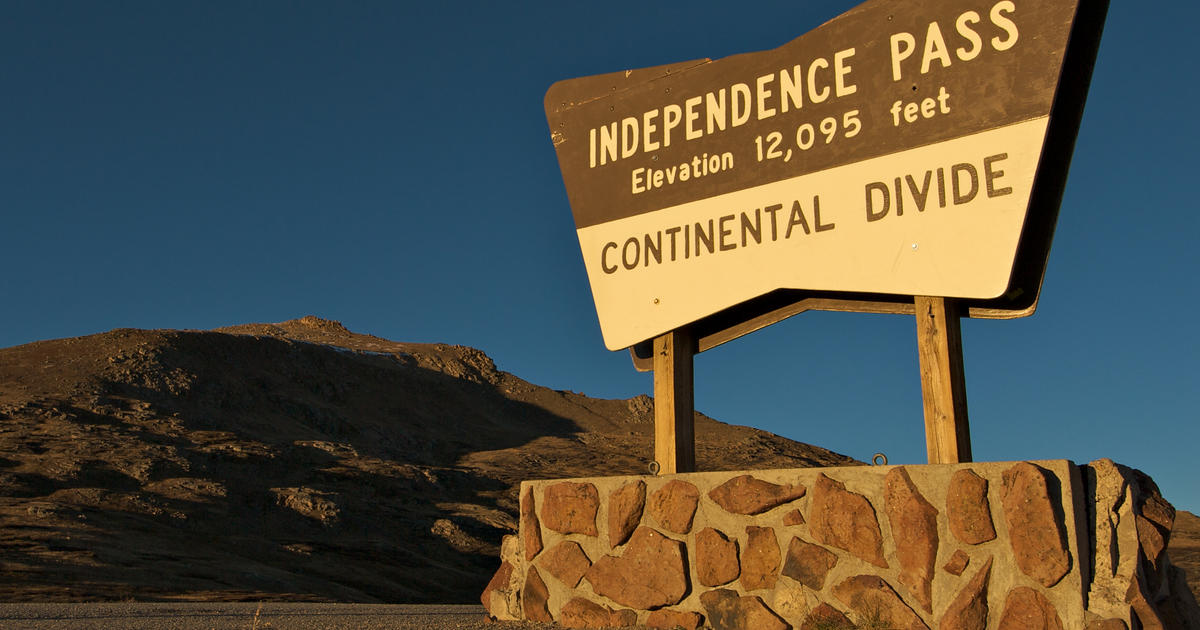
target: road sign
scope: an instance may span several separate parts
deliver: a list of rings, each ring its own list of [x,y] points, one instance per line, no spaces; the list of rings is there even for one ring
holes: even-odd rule
[[[714,316],[741,317],[732,328],[779,311],[780,294],[878,311],[879,303],[910,311],[914,294],[959,298],[972,316],[1009,317],[1030,314],[1035,304],[1107,1],[1099,0],[936,0],[906,3],[873,0],[774,50],[568,80],[553,84],[546,96],[546,110],[607,348],[617,350]]]

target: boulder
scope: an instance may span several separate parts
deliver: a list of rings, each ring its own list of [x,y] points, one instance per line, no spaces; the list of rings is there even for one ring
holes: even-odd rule
[[[889,471],[884,477],[884,497],[885,507],[900,568],[898,583],[927,612],[932,612],[932,582],[939,543],[938,528],[938,512],[922,495],[913,483],[904,467],[896,467]]]
[[[599,506],[599,499],[596,487],[592,483],[560,482],[549,486],[544,490],[541,517],[547,528],[563,534],[577,533],[592,536],[597,536],[596,517]]]
[[[533,490],[533,486],[527,486],[520,499],[520,531],[523,537],[524,554],[526,561],[532,560],[542,550],[543,546],[539,522],[536,515]]]
[[[723,509],[731,513],[745,515],[755,515],[805,496],[806,488],[799,484],[780,485],[760,480],[748,474],[732,478],[709,492],[708,496]]]
[[[1063,626],[1057,611],[1052,603],[1038,591],[1028,587],[1021,586],[1012,589],[1007,596],[997,630],[1063,630]]]
[[[686,534],[691,531],[692,521],[695,514],[699,498],[699,491],[693,484],[679,480],[672,480],[665,484],[651,495],[648,504],[648,512],[663,529],[678,534]]]
[[[705,609],[708,621],[715,630],[789,630],[790,626],[765,605],[758,596],[739,596],[737,592],[727,589],[718,589],[703,593],[700,597],[701,603]]]
[[[833,595],[855,613],[858,625],[868,625],[872,624],[892,630],[930,630],[920,618],[900,597],[891,586],[880,577],[873,575],[860,575],[849,578],[833,587]]]
[[[580,597],[575,597],[562,606],[558,621],[561,626],[571,628],[597,628],[630,627],[636,624],[637,617],[634,611],[626,609],[615,611],[609,608]]]
[[[838,561],[837,555],[818,545],[806,542],[797,537],[793,537],[789,544],[782,572],[783,574],[816,591],[821,591],[824,587],[825,579],[829,571],[835,567]]]
[[[640,523],[644,509],[646,494],[646,486],[644,481],[637,480],[624,485],[610,495],[608,511],[608,535],[610,548],[624,544],[632,533]]]
[[[636,529],[620,556],[608,555],[598,559],[584,575],[594,592],[622,605],[637,609],[649,609],[678,604],[689,590],[689,584],[685,564],[685,549],[683,543],[669,538],[655,530],[644,526]]]
[[[565,540],[546,551],[540,562],[541,567],[571,589],[576,587],[591,564],[586,554],[577,542]]]
[[[535,567],[529,566],[527,571],[525,583],[522,589],[521,598],[524,619],[535,622],[548,623],[553,620],[548,609],[549,590]]]
[[[740,574],[740,567],[738,559],[738,545],[736,540],[731,540],[718,530],[711,528],[706,528],[699,531],[696,535],[694,548],[697,578],[701,585],[713,587],[724,585],[738,578]]]
[[[970,557],[961,550],[956,550],[949,560],[945,564],[942,568],[946,572],[956,576],[960,576],[970,563]]]
[[[809,526],[811,534],[817,542],[846,551],[863,560],[881,568],[889,568],[882,554],[882,537],[874,508],[864,496],[846,490],[843,484],[829,478],[822,473],[818,475],[813,494]]]
[[[947,519],[950,530],[957,539],[966,544],[975,545],[994,540],[996,535],[991,515],[988,495],[988,481],[980,477],[969,469],[962,469],[955,472],[952,476],[947,489],[946,504]]]
[[[1044,586],[1051,587],[1067,574],[1071,566],[1071,559],[1067,549],[1064,527],[1058,516],[1061,510],[1048,488],[1047,473],[1037,466],[1027,462],[1020,462],[1004,471],[1002,505],[1016,564],[1022,572]]]
[[[697,630],[703,623],[704,617],[696,612],[662,609],[651,612],[648,616],[645,627],[666,630]]]
[[[780,550],[774,529],[770,527],[746,526],[747,544],[740,557],[741,572],[740,583],[744,591],[774,588],[780,563]]]
[[[988,617],[987,593],[993,559],[990,557],[956,596],[943,615],[937,630],[986,630]]]

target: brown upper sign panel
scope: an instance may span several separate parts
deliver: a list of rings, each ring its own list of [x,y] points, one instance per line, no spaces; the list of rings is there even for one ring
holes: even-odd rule
[[[1083,68],[1089,70],[1106,3],[1084,0],[939,0],[906,3],[871,0],[778,49],[558,82],[546,94],[546,110],[608,348],[620,349],[781,289],[880,295],[939,295],[986,302],[1013,293],[1014,269],[1034,200],[1051,195],[1054,209],[1039,213],[1042,242],[1032,246],[1037,290],[1066,166],[1044,165],[1048,135],[1069,154],[1080,105],[1075,105],[1066,134],[1051,125],[1069,41],[1086,40]],[[1051,169],[1059,182],[1034,195],[1035,185]],[[1081,20],[1081,3],[1100,18]]]

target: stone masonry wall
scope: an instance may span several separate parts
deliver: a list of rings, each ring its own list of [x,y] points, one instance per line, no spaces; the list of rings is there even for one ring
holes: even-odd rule
[[[501,620],[555,621],[567,627],[593,628],[644,625],[652,628],[789,629],[878,628],[960,630],[1019,630],[1200,628],[1200,612],[1180,570],[1171,566],[1165,550],[1175,512],[1147,476],[1103,459],[1085,466],[1056,461],[722,472],[524,482],[521,489],[519,533],[504,540],[501,566],[481,597],[491,616]]]

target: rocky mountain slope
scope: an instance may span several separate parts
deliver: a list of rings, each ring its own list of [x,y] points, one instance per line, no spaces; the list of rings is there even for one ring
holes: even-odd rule
[[[399,343],[348,331],[336,322],[310,317],[278,324],[253,324],[211,331],[114,330],[106,333],[0,349],[0,600],[198,599],[334,600],[368,602],[469,602],[476,599],[498,563],[498,540],[516,529],[516,484],[525,479],[643,473],[651,456],[653,425],[651,399],[603,400],[534,385],[498,369],[483,352],[462,346]],[[852,465],[850,458],[748,427],[730,426],[697,414],[697,460],[702,470]]]

